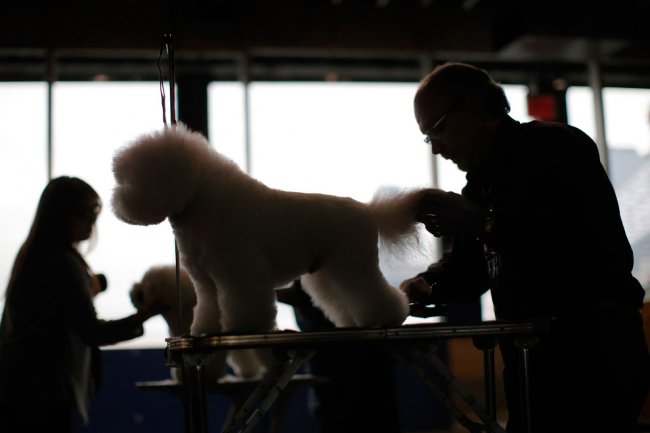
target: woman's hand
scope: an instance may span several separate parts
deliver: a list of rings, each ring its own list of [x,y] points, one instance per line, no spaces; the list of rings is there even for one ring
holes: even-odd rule
[[[107,289],[107,279],[104,274],[90,274],[90,286],[91,296],[94,297]]]
[[[137,319],[141,322],[143,322],[155,316],[160,315],[167,312],[169,308],[160,303],[154,303],[137,309],[136,314]]]

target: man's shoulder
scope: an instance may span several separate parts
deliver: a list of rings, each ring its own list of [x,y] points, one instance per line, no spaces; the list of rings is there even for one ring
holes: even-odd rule
[[[519,141],[526,144],[525,148],[534,149],[538,152],[554,154],[560,151],[567,156],[571,153],[581,154],[597,152],[597,146],[594,140],[583,131],[576,127],[565,123],[548,121],[533,120],[525,123],[521,123],[516,126],[518,130]]]
[[[522,132],[530,134],[554,135],[577,134],[583,134],[585,133],[578,128],[563,122],[549,121],[533,120],[528,122],[518,123],[517,126]]]
[[[512,165],[517,167],[529,176],[533,176],[542,172],[547,173],[550,167],[564,172],[563,166],[570,170],[591,161],[598,161],[598,150],[594,141],[579,129],[565,123],[533,120],[525,123],[513,122],[508,137],[504,143],[505,158]]]
[[[535,138],[533,137],[547,138],[564,139],[568,141],[577,141],[575,142],[585,141],[595,145],[592,138],[579,128],[569,124],[561,122],[533,120],[528,122],[518,124],[518,127],[521,132],[528,135],[528,137]]]

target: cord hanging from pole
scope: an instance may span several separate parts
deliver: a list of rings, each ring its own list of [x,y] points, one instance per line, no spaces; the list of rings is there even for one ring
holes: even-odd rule
[[[176,114],[176,102],[175,79],[175,65],[174,58],[173,35],[168,33],[163,35],[163,40],[160,49],[158,60],[158,66],[163,119],[163,124],[167,127],[166,108],[166,98],[164,81],[164,75],[162,67],[162,59],[164,54],[166,54],[168,61],[169,77],[170,111],[171,124],[174,125],[177,123]]]
[[[164,77],[162,66],[161,66],[163,54],[167,54],[169,74],[170,115],[171,126],[177,125],[176,112],[176,101],[174,59],[173,35],[168,33],[163,35],[163,38],[158,59],[158,65],[163,121],[164,126],[167,127],[166,108],[166,99]],[[180,283],[180,262],[178,245],[175,239],[174,243],[175,255],[175,267],[176,287],[178,326],[183,323],[182,319]],[[172,331],[178,336],[182,333],[182,329],[177,329]]]

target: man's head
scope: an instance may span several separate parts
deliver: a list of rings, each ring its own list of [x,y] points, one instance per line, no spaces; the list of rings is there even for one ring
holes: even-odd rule
[[[492,141],[492,134],[498,124],[509,111],[510,107],[502,87],[498,84],[483,70],[463,63],[447,63],[437,67],[423,79],[416,93],[414,101],[415,117],[420,129],[430,143],[434,154],[439,154],[445,158],[450,159],[463,171],[469,171],[479,166]]]

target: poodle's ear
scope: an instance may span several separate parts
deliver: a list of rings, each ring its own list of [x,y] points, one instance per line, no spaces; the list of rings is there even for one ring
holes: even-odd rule
[[[178,213],[184,209],[193,196],[201,175],[203,163],[212,151],[208,142],[201,134],[191,132],[181,124],[157,132],[141,136],[125,147],[117,151],[113,159],[113,171],[116,182],[111,200],[113,211],[117,217],[130,224],[145,225],[158,224],[170,216]]]
[[[151,266],[145,273],[140,284],[143,295],[149,303],[156,303],[161,304],[167,307],[176,309],[179,305],[183,308],[192,307],[196,304],[196,296],[194,287],[187,272],[181,267],[179,277],[179,288],[176,287],[176,268],[172,265]]]

